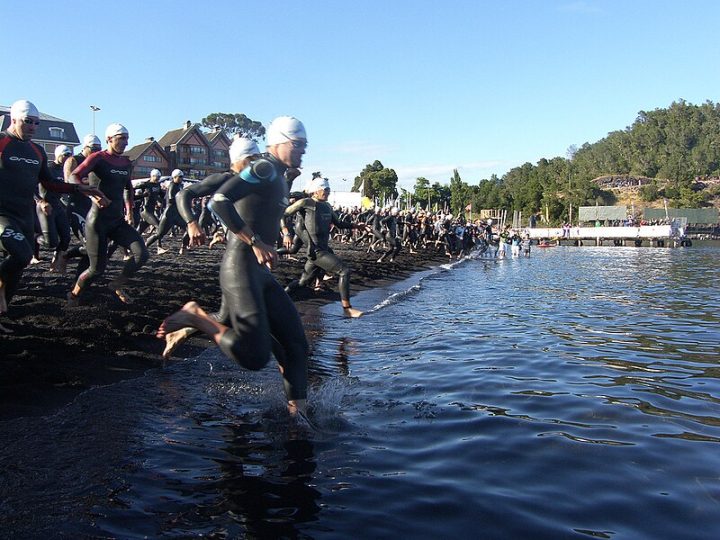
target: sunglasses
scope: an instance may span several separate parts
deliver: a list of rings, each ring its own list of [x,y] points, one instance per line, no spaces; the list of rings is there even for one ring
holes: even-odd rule
[[[290,143],[294,149],[302,149],[307,147],[307,141],[289,140]]]
[[[34,120],[30,118],[26,118],[22,119],[23,124],[32,125],[38,126],[40,123],[40,121],[38,120]]]

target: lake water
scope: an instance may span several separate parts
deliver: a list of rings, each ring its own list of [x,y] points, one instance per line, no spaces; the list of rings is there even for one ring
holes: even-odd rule
[[[342,319],[338,305],[330,305],[308,329],[315,339],[311,371],[311,425],[287,417],[277,370],[270,366],[257,374],[239,370],[214,350],[123,383],[90,391],[53,416],[0,422],[0,537],[13,538],[542,538],[708,539],[720,536],[720,249],[699,247],[685,249],[560,247],[533,251],[531,258],[467,260],[355,298],[354,306],[371,312],[357,320]]]

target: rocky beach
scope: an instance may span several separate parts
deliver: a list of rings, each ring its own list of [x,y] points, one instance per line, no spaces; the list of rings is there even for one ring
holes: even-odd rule
[[[164,318],[190,300],[195,300],[209,310],[217,310],[220,300],[218,269],[225,247],[198,247],[182,255],[178,255],[179,239],[169,238],[167,242],[168,252],[162,256],[152,252],[150,259],[127,289],[134,302],[128,305],[121,303],[104,284],[119,271],[122,255],[118,252],[111,259],[106,276],[88,291],[79,308],[66,307],[66,295],[73,281],[74,265],[69,266],[66,276],[48,273],[50,253],[44,252],[40,263],[26,270],[20,290],[11,304],[9,314],[2,323],[14,332],[0,337],[0,420],[26,416],[48,415],[73,400],[78,394],[94,386],[105,385],[141,375],[148,369],[163,366],[162,353],[164,342],[155,338],[155,331]],[[407,277],[416,271],[447,262],[442,252],[413,254],[403,251],[393,263],[377,264],[378,253],[365,253],[364,248],[341,244],[334,246],[335,251],[352,266],[351,293]],[[308,339],[312,342],[312,321],[319,307],[327,303],[338,302],[337,280],[326,281],[322,290],[301,289],[292,296],[305,323]],[[286,284],[301,273],[304,260],[301,256],[299,260],[283,259],[273,273],[281,284]],[[213,344],[207,337],[197,335],[175,350],[174,358],[192,357]]]

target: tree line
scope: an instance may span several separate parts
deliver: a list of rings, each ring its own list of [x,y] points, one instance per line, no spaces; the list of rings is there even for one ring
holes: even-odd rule
[[[698,177],[720,177],[720,105],[709,101],[701,105],[693,105],[681,99],[667,108],[639,112],[633,124],[623,130],[613,131],[598,142],[569,147],[565,157],[543,158],[535,164],[527,163],[510,170],[500,178],[495,174],[474,184],[466,183],[455,169],[448,183],[433,182],[423,177],[417,178],[412,192],[398,188],[398,177],[394,170],[385,166],[378,160],[366,166],[355,179],[352,190],[379,202],[396,201],[426,208],[447,210],[457,215],[470,206],[474,209],[503,209],[522,212],[524,216],[541,213],[551,224],[566,221],[581,206],[614,204],[617,196],[594,180],[603,176],[647,177],[651,180],[640,188],[640,199],[649,202],[665,198],[671,206],[695,208],[708,206],[713,197],[720,197],[720,189],[698,190],[694,180]],[[238,134],[255,139],[264,138],[265,129],[260,122],[254,121],[243,114],[213,113],[202,119],[202,125],[211,129],[219,127],[231,135]]]
[[[652,179],[640,188],[640,197],[647,203],[661,198],[667,199],[671,206],[697,208],[709,205],[712,198],[720,195],[720,190],[699,190],[695,184],[696,177],[720,177],[720,105],[710,101],[698,106],[679,100],[667,108],[639,112],[635,122],[624,130],[614,131],[598,142],[569,147],[566,157],[543,158],[536,164],[526,163],[510,170],[500,178],[495,174],[473,186],[463,181],[456,169],[447,186],[421,177],[416,179],[413,193],[397,189],[397,174],[378,161],[368,165],[355,179],[352,191],[359,191],[372,199],[409,201],[424,208],[446,209],[457,215],[471,205],[475,209],[501,208],[521,212],[525,215],[541,213],[550,223],[566,221],[574,209],[575,215],[579,206],[615,204],[616,198],[612,191],[603,188],[594,180],[602,176],[648,177]]]

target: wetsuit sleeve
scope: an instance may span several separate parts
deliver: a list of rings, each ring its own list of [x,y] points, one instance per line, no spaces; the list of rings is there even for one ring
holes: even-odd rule
[[[98,161],[100,152],[95,152],[97,153],[92,154],[87,158],[79,165],[72,171],[72,176],[74,176],[78,182],[89,175],[93,170],[96,162]]]
[[[207,177],[201,182],[189,186],[180,191],[176,197],[176,202],[178,210],[185,223],[189,223],[193,221],[198,221],[192,210],[192,201],[197,198],[213,194],[224,184],[227,179],[232,177],[227,173],[217,173]]]
[[[288,207],[286,209],[284,213],[285,217],[291,215],[297,212],[302,209],[312,207],[315,205],[313,199],[308,198],[304,198],[297,201]]]
[[[124,190],[125,194],[124,195],[125,202],[127,207],[132,208],[134,201],[134,189],[132,185],[131,174],[129,174]]]
[[[47,157],[45,156],[41,165],[39,176],[40,183],[47,191],[51,191],[59,193],[77,193],[79,189],[79,185],[73,184],[55,182],[53,177],[48,168],[47,161]]]
[[[239,233],[245,226],[245,222],[235,208],[234,203],[239,200],[254,192],[256,188],[251,184],[243,179],[240,175],[235,175],[224,183],[213,196],[211,202],[211,209],[222,221],[232,233]]]
[[[331,214],[331,222],[338,228],[346,229],[350,229],[354,228],[354,224],[350,222],[342,220],[338,217],[337,213],[333,210]]]

